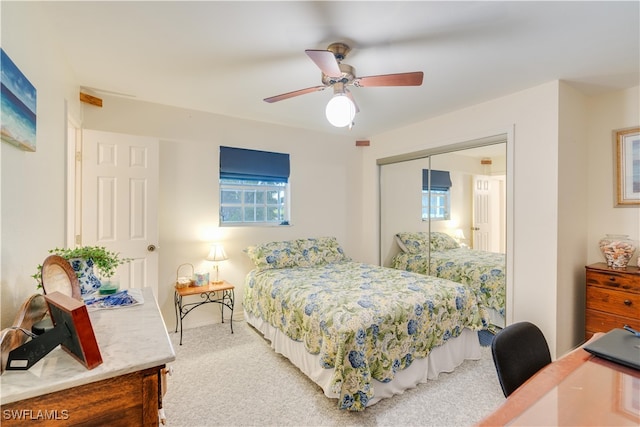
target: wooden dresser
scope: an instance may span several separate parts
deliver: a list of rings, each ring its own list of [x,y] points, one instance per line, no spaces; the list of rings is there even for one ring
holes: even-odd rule
[[[59,347],[56,348],[27,371],[4,371],[0,382],[1,426],[46,425],[60,426],[69,425],[149,426],[155,427],[159,425],[159,411],[162,401],[161,376],[166,363],[175,360],[175,353],[151,288],[143,288],[142,293],[144,304],[118,309],[90,311],[89,315],[104,362],[90,371]]]
[[[606,332],[614,328],[621,328],[626,324],[640,331],[640,268],[629,266],[625,270],[609,268],[606,263],[595,263],[586,267],[586,317],[585,338],[589,339],[595,332]]]

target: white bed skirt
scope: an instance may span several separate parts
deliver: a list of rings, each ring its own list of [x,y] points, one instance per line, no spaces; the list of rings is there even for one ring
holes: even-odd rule
[[[481,359],[481,349],[477,333],[465,328],[459,337],[450,339],[442,346],[433,349],[426,358],[416,358],[408,368],[397,372],[393,380],[387,383],[383,383],[374,379],[372,384],[374,388],[374,397],[368,401],[367,406],[371,406],[381,400],[403,392],[408,389],[413,388],[418,384],[437,378],[440,372],[451,372],[466,359],[477,360]],[[338,394],[331,391],[331,380],[333,369],[322,368],[319,361],[320,357],[307,352],[303,343],[292,340],[279,330],[261,319],[244,311],[244,317],[247,322],[262,333],[271,343],[273,349],[287,358],[306,375],[321,387],[327,397],[332,398],[339,398]]]

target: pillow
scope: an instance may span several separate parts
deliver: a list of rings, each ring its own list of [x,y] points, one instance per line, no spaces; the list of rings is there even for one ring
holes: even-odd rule
[[[428,232],[401,232],[396,234],[396,239],[401,249],[405,252],[413,254],[426,253],[428,245],[431,251],[437,251],[458,248],[459,244],[454,238],[447,234],[442,232],[431,232],[430,238]]]
[[[346,261],[350,260],[345,254],[335,237],[322,237],[316,238],[301,239],[297,240],[300,253],[299,266],[304,267],[309,267],[321,265],[334,262]]]
[[[432,251],[438,251],[458,248],[459,246],[458,242],[451,236],[445,233],[441,232],[431,232],[430,245]]]
[[[297,267],[309,267],[322,265],[333,262],[347,261],[351,260],[344,253],[337,240],[333,237],[322,237],[320,238],[312,238],[287,241],[271,242],[248,247],[245,251],[258,270],[275,269]]]
[[[402,250],[408,253],[414,254],[423,253],[427,252],[428,244],[428,232],[401,232],[396,234],[396,238]]]
[[[296,241],[282,241],[278,242],[271,242],[248,247],[245,251],[249,257],[254,263],[258,270],[285,268],[293,267],[298,265],[298,260],[299,254],[298,246]]]
[[[395,239],[397,244],[400,248],[402,252],[409,253],[411,253],[410,252],[402,240],[399,235],[401,233],[399,233],[395,235]]]

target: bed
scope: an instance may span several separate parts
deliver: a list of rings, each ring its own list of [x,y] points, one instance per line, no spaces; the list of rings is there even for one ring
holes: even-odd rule
[[[396,269],[414,272],[439,277],[463,284],[470,287],[476,292],[479,300],[489,311],[490,323],[499,327],[504,327],[505,323],[505,254],[475,250],[460,246],[457,241],[447,234],[442,232],[402,232],[396,234],[396,241],[402,250],[392,258],[392,267]]]
[[[437,377],[440,372],[450,372],[466,359],[479,359],[481,355],[477,332],[487,326],[487,313],[469,288],[450,281],[424,275],[350,261],[334,237],[268,243],[250,247],[245,250],[256,266],[246,277],[243,304],[245,320],[267,338],[275,350],[285,356],[306,375],[320,386],[327,397],[336,398],[340,409],[360,411],[384,398],[397,394],[420,383]]]

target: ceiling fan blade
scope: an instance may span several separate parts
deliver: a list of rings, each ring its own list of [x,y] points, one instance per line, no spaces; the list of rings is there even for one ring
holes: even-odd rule
[[[330,77],[340,77],[342,73],[339,67],[339,65],[335,57],[334,53],[328,50],[311,50],[309,49],[304,51],[310,58],[320,69],[324,74]]]
[[[294,97],[305,94],[326,89],[326,86],[317,86],[308,88],[294,91],[274,96],[270,97],[264,99],[265,102],[271,103],[276,102]]]
[[[358,106],[353,95],[349,90],[345,88],[345,93],[348,98],[352,101],[355,107],[356,113],[357,113],[360,111]]]
[[[421,86],[423,79],[423,72],[411,72],[409,73],[404,73],[381,75],[361,77],[354,80],[354,85],[361,87],[399,86]]]

